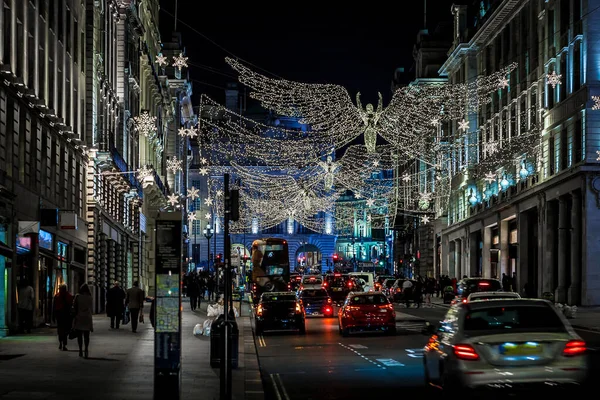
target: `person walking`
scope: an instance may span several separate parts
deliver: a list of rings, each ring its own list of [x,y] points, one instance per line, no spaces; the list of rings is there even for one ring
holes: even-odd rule
[[[139,281],[133,282],[133,287],[127,290],[126,300],[126,304],[129,308],[130,314],[131,314],[132,332],[135,333],[137,332],[138,321],[141,311],[143,314],[143,308],[145,295],[143,290],[139,288]]]
[[[77,339],[79,350],[79,356],[87,359],[89,355],[90,332],[93,332],[93,300],[88,284],[83,284],[80,288],[78,293],[73,300],[73,314],[74,316],[73,327],[77,332]],[[84,344],[85,346],[85,352],[81,351]]]
[[[28,283],[27,279],[24,279],[18,291],[18,301],[17,308],[18,306],[19,324],[19,333],[31,333],[31,330],[33,322],[34,298],[34,290]]]
[[[187,289],[187,295],[190,299],[190,303],[191,311],[195,311],[195,310],[197,306],[199,294],[199,288],[195,278],[191,277],[188,282]]]
[[[126,294],[124,290],[120,287],[119,281],[115,281],[113,287],[107,291],[107,299],[106,306],[107,316],[110,317],[110,329],[119,329],[120,322],[122,321],[125,308],[124,301],[125,303]]]
[[[62,283],[59,288],[59,292],[54,296],[53,314],[53,318],[57,325],[57,331],[59,343],[59,350],[68,351],[67,346],[69,333],[72,327],[72,318],[71,314],[73,303],[73,296],[69,292],[66,284]]]

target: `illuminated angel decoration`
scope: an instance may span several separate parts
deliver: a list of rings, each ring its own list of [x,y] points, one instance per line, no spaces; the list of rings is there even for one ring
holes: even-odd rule
[[[340,166],[335,162],[333,161],[332,156],[328,156],[326,162],[321,161],[317,164],[324,170],[325,174],[324,181],[324,186],[326,190],[332,190],[335,176],[335,172],[337,171]]]
[[[377,127],[378,121],[383,111],[383,101],[381,93],[378,93],[379,99],[377,110],[374,110],[372,104],[367,104],[364,110],[360,99],[361,95],[358,91],[356,98],[357,105],[359,114],[365,125],[364,134],[364,142],[368,153],[376,153],[376,148],[377,134],[378,130]]]

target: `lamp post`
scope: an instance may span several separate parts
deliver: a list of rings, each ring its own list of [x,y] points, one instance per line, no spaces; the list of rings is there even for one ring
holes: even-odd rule
[[[213,234],[213,230],[210,225],[208,223],[203,232],[204,235],[207,240],[207,269],[211,268],[210,267],[210,239],[212,238]]]
[[[354,236],[352,236],[351,241],[352,245],[353,261],[353,271],[356,272],[356,251],[355,247],[356,239]]]

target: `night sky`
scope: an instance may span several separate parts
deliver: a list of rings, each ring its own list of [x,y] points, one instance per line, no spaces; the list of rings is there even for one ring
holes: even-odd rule
[[[179,0],[177,31],[182,33],[190,65],[190,77],[193,82],[195,97],[203,92],[222,104],[225,84],[236,81],[235,73],[224,61],[225,56],[232,56],[253,65],[254,69],[268,76],[303,82],[340,84],[346,87],[353,98],[356,91],[362,91],[363,103],[376,102],[378,90],[382,93],[386,104],[391,97],[391,84],[394,72],[400,66],[409,72],[413,65],[412,51],[418,31],[424,26],[423,0],[400,0],[392,7],[379,2],[362,2],[362,8],[352,7],[349,2],[343,7],[318,8],[298,2],[276,3],[270,8],[249,1],[241,6],[226,2],[204,2],[196,0]],[[452,21],[450,10],[452,4],[462,2],[454,0],[427,0],[427,26],[431,30],[441,21]],[[163,42],[169,41],[173,27],[176,0],[161,0],[160,24]],[[411,79],[415,76],[412,71],[406,74]]]

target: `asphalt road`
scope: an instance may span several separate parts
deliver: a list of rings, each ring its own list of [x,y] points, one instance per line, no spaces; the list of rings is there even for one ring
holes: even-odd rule
[[[425,395],[421,350],[428,338],[420,332],[426,321],[437,322],[442,318],[446,310],[440,307],[416,309],[397,308],[397,336],[386,336],[378,334],[354,335],[344,338],[339,334],[337,318],[307,318],[307,335],[292,333],[268,333],[255,337],[266,396],[266,400],[327,399],[362,399],[387,396]],[[579,331],[580,335],[587,341],[589,346],[600,348],[600,333]],[[600,371],[598,357],[594,353],[595,375]]]

